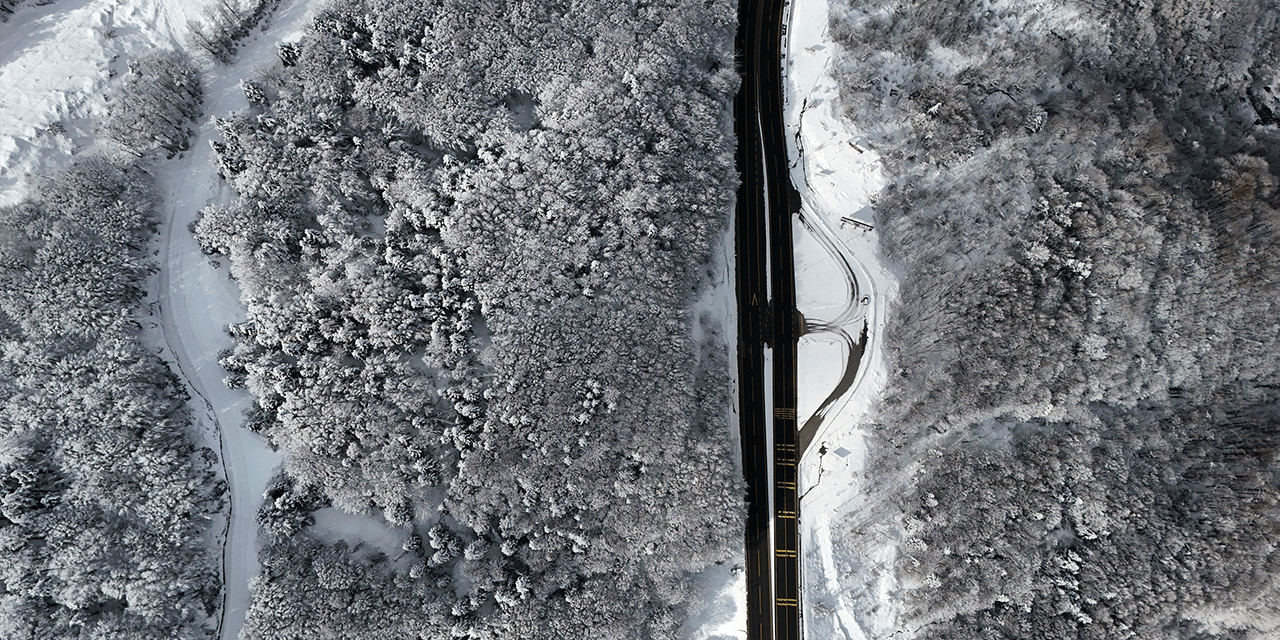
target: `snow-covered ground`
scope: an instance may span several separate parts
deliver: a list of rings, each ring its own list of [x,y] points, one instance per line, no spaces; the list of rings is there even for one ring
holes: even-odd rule
[[[95,146],[95,123],[104,110],[103,93],[111,77],[126,72],[128,59],[153,49],[179,47],[188,20],[198,20],[209,0],[60,0],[47,6],[28,2],[19,5],[8,22],[0,23],[0,205],[11,204],[23,198],[28,175],[39,175],[67,166],[72,156]]]
[[[799,343],[798,423],[816,433],[801,459],[804,630],[807,638],[852,640],[883,636],[895,620],[890,573],[868,571],[865,576],[851,576],[851,569],[891,562],[892,546],[885,545],[878,558],[853,558],[840,542],[840,521],[861,507],[861,474],[866,462],[863,423],[869,419],[887,378],[887,362],[881,339],[888,309],[896,296],[898,278],[879,255],[869,199],[885,185],[875,149],[840,115],[838,87],[832,73],[836,47],[828,34],[828,0],[791,0],[787,17],[785,112],[793,180],[805,203],[795,229],[797,305],[806,318],[807,333]],[[861,363],[852,362],[851,352],[865,328],[868,340]],[[856,599],[849,586],[858,582]],[[856,364],[856,375],[847,375]]]
[[[698,587],[704,603],[683,626],[681,635],[689,640],[715,640],[729,638],[746,638],[746,600],[745,549],[740,548],[739,553],[733,560],[709,568],[700,575]],[[734,228],[732,222],[722,238],[720,249],[716,256],[713,285],[694,306],[694,339],[698,342],[713,340],[729,346],[727,355],[732,380],[738,380],[736,290],[734,251],[735,241]],[[738,423],[739,417],[738,385],[734,384],[731,405],[733,418],[729,430],[732,445],[730,453],[735,463],[735,470],[741,477],[742,469],[741,441]],[[697,318],[704,314],[710,316],[721,329],[721,335],[707,335]]]

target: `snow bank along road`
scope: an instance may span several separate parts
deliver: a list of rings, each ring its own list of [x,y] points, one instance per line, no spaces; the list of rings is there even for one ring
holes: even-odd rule
[[[801,323],[796,310],[792,247],[792,217],[799,211],[799,194],[791,183],[783,118],[781,49],[784,32],[784,0],[747,0],[739,4],[738,50],[743,51],[743,85],[735,101],[735,128],[738,139],[738,166],[742,179],[737,201],[736,225],[739,320],[739,358],[742,443],[749,504],[746,540],[748,593],[748,639],[798,640],[801,636],[798,522],[796,412],[796,349]],[[772,347],[772,371],[764,372],[765,347]],[[765,399],[764,375],[772,375],[772,398]]]
[[[887,182],[874,146],[842,113],[837,75],[838,47],[829,34],[830,14],[843,4],[826,0],[789,0],[785,44],[785,110],[794,183],[802,194],[803,204],[796,235],[798,303],[812,332],[800,339],[799,354],[801,441],[800,473],[804,518],[800,524],[806,552],[804,559],[804,631],[812,639],[859,640],[893,635],[898,606],[891,595],[898,589],[891,569],[895,552],[893,541],[886,538],[854,553],[839,530],[846,518],[865,507],[866,423],[874,419],[874,408],[889,377],[888,357],[882,343],[889,308],[895,299],[899,277],[880,255],[870,200]]]

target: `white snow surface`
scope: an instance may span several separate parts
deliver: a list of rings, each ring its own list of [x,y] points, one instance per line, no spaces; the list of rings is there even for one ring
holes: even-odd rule
[[[327,507],[314,511],[315,522],[310,529],[311,534],[326,540],[345,540],[349,542],[369,546],[386,554],[392,558],[404,557],[402,546],[406,540],[408,533],[406,529],[392,527],[383,519],[349,513],[338,508]]]
[[[807,333],[799,342],[797,423],[804,426],[821,408],[817,432],[800,463],[803,615],[804,635],[815,640],[859,640],[889,635],[896,620],[891,572],[867,569],[891,566],[893,546],[887,543],[870,557],[854,557],[843,541],[842,521],[864,505],[862,478],[866,454],[864,423],[870,420],[888,377],[886,354],[881,341],[887,313],[896,296],[898,278],[879,254],[870,201],[886,183],[873,145],[841,115],[838,86],[832,72],[837,46],[829,36],[829,0],[791,0],[788,6],[784,67],[785,116],[793,179],[805,202],[795,228],[797,305],[806,318]],[[866,326],[869,341],[860,363],[850,363],[850,351]],[[857,364],[857,373],[844,393],[833,394],[848,368]]]
[[[7,23],[0,23],[0,205],[13,204],[23,197],[29,177],[64,168],[76,154],[95,147],[95,125],[104,110],[103,94],[111,77],[125,73],[128,59],[150,50],[180,48],[188,20],[198,21],[205,8],[216,0],[62,0],[42,6],[29,1],[19,5]]]

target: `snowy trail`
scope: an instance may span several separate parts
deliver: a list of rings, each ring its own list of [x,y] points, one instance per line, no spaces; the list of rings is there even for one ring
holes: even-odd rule
[[[845,292],[839,293],[838,314],[834,320],[812,322],[814,333],[802,338],[801,347],[811,352],[825,341],[819,336],[824,333],[835,335],[834,344],[843,351],[840,371],[809,370],[806,378],[810,387],[832,389],[803,422],[799,442],[802,456],[808,456],[807,445],[826,434],[829,416],[838,416],[853,397],[871,369],[863,361],[866,354],[879,348],[880,331],[871,329],[874,311],[883,314],[886,305],[878,302],[883,298],[877,294],[877,282],[859,260],[859,249],[865,251],[867,247],[850,247],[840,239],[830,225],[828,217],[838,216],[839,212],[825,212],[810,205],[808,200],[811,189],[807,184],[802,190],[806,199],[798,221],[838,267],[842,279],[847,282]],[[865,283],[866,293],[859,289],[858,282]]]
[[[864,372],[861,361],[866,349],[867,330],[865,308],[871,297],[861,298],[858,285],[860,268],[855,268],[856,258],[851,258],[821,216],[806,215],[807,205],[798,216],[798,223],[825,251],[837,267],[844,284],[844,291],[823,296],[829,300],[833,297],[839,301],[835,306],[839,312],[832,320],[819,320],[809,314],[805,316],[805,344],[811,349],[824,342],[832,342],[843,352],[840,361],[843,366],[833,388],[804,421],[799,433],[798,445],[803,453],[823,426],[827,417],[840,409]],[[862,328],[857,341],[852,337],[860,324]],[[828,334],[825,341],[820,334]]]
[[[224,325],[244,320],[234,283],[212,268],[185,228],[204,202],[215,199],[217,185],[205,175],[211,174],[206,151],[160,167],[157,174],[169,214],[163,229],[159,302],[161,308],[165,340],[178,367],[195,394],[205,404],[207,425],[204,431],[212,437],[221,454],[230,493],[229,523],[224,534],[223,559],[224,604],[219,636],[225,640],[237,638],[249,604],[248,581],[258,573],[256,513],[268,478],[280,461],[257,436],[240,427],[243,411],[252,404],[246,392],[231,390],[220,382],[224,373],[217,361],[217,354],[233,343],[223,330]]]
[[[225,387],[217,353],[233,344],[222,327],[245,319],[236,286],[202,254],[186,227],[204,205],[231,198],[212,168],[208,140],[215,134],[211,119],[248,106],[237,83],[258,67],[276,63],[275,43],[299,34],[312,4],[305,0],[283,0],[270,20],[270,33],[255,30],[233,66],[204,70],[205,117],[188,153],[177,159],[158,161],[151,169],[162,198],[162,230],[152,246],[161,270],[149,285],[152,321],[143,330],[143,338],[173,365],[191,392],[195,422],[205,445],[219,451],[230,493],[228,518],[214,524],[210,543],[221,547],[224,596],[218,635],[224,640],[237,639],[250,603],[248,583],[258,572],[256,514],[266,483],[281,460],[260,438],[240,427],[243,411],[252,404],[248,394]],[[24,197],[26,177],[56,171],[87,150],[113,148],[97,140],[96,125],[105,111],[103,95],[112,75],[125,72],[128,61],[148,51],[181,47],[188,24],[217,0],[62,0],[42,6],[29,2],[19,6],[9,22],[0,23],[0,204],[15,202]]]
[[[162,316],[165,341],[182,374],[206,410],[204,430],[220,450],[230,491],[230,506],[223,550],[224,605],[219,635],[222,640],[237,639],[250,604],[249,581],[259,573],[256,513],[262,501],[266,484],[282,460],[259,436],[242,428],[243,414],[253,401],[246,391],[229,389],[220,381],[227,374],[218,363],[218,353],[234,344],[223,327],[246,319],[237,287],[227,276],[226,268],[215,269],[186,228],[206,204],[228,202],[233,194],[214,172],[209,140],[217,135],[211,119],[248,106],[237,83],[255,68],[275,62],[275,43],[297,32],[308,14],[305,0],[285,0],[277,10],[267,35],[256,32],[241,50],[236,65],[214,69],[204,74],[207,115],[193,140],[191,150],[178,159],[161,162],[154,169],[167,214],[162,231],[158,300]]]
[[[804,452],[822,429],[828,416],[838,412],[858,381],[858,376],[861,372],[861,361],[866,349],[867,330],[865,324],[857,341],[842,326],[830,326],[824,331],[834,338],[833,342],[841,349],[843,355],[840,360],[843,364],[843,370],[833,389],[804,422],[797,435],[799,451]]]

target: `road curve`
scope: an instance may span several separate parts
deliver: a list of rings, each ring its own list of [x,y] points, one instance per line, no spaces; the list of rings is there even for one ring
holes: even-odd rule
[[[841,375],[834,388],[805,421],[798,431],[798,450],[802,457],[831,410],[843,399],[853,387],[867,346],[869,324],[866,314],[867,307],[861,300],[857,276],[850,258],[840,248],[831,231],[820,218],[815,222],[802,211],[799,215],[799,222],[830,256],[836,262],[850,293],[834,320],[821,320],[806,317],[802,334],[832,333],[845,351],[845,360]],[[862,325],[859,339],[855,342],[845,327],[857,324],[860,320]]]
[[[828,416],[831,410],[837,408],[837,403],[844,399],[854,385],[860,368],[860,364],[868,342],[868,324],[864,321],[860,336],[856,342],[843,327],[836,325],[824,325],[823,332],[829,332],[835,335],[845,351],[845,361],[841,376],[832,390],[800,428],[797,434],[798,451],[802,454],[806,451]]]
[[[837,244],[838,240],[834,239],[825,224],[816,224],[802,212],[798,215],[800,223],[823,248],[837,264],[844,278],[849,289],[849,295],[844,305],[836,317],[825,322],[831,325],[849,325],[856,321],[865,311],[864,305],[860,303],[861,294],[857,277],[849,257],[839,249]]]

